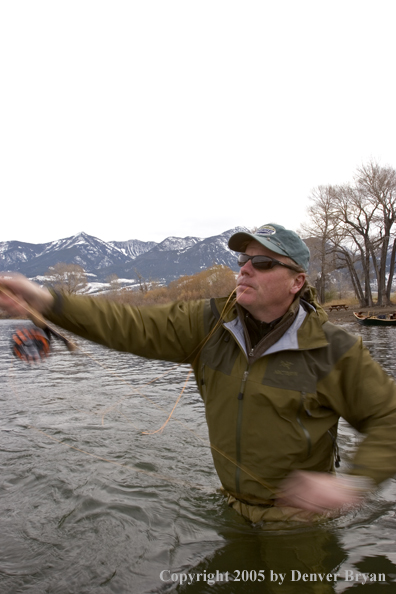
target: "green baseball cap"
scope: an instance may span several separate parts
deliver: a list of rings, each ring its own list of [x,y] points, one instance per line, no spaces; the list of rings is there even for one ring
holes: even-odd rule
[[[283,226],[275,224],[266,224],[257,229],[254,233],[242,232],[236,233],[230,237],[228,244],[229,248],[238,252],[243,252],[250,241],[255,240],[273,252],[289,257],[307,272],[309,266],[310,252],[308,247],[298,235],[294,231],[285,229]]]

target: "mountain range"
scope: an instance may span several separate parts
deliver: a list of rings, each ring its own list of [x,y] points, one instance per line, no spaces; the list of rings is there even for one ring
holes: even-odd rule
[[[146,280],[157,280],[162,284],[166,284],[183,275],[192,275],[215,264],[222,264],[228,266],[234,271],[238,270],[235,254],[228,247],[228,238],[237,231],[248,231],[244,228],[238,227],[218,235],[203,239],[198,237],[169,237],[159,243],[150,241],[146,242],[134,239],[123,242],[119,241],[106,242],[82,232],[70,237],[47,243],[37,244],[14,241],[0,242],[0,270],[19,272],[32,279],[41,280],[50,268],[60,262],[68,264],[78,264],[84,269],[90,283],[105,283],[111,275],[137,282],[139,276]]]

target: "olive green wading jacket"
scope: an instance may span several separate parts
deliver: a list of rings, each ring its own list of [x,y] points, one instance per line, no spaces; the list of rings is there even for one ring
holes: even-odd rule
[[[116,304],[102,299],[76,296],[57,295],[54,309],[46,315],[50,321],[76,334],[116,350],[130,352],[144,357],[191,364],[204,402],[214,463],[223,487],[234,497],[251,504],[268,504],[274,499],[279,482],[295,469],[332,472],[333,466],[338,417],[342,417],[365,436],[354,457],[351,473],[371,477],[377,484],[396,474],[396,384],[370,356],[359,338],[328,322],[326,313],[314,303],[297,300],[280,323],[288,326],[285,332],[274,329],[251,350],[242,315],[232,306],[224,318],[220,317],[227,300],[222,299],[172,303],[160,306],[138,307]]]

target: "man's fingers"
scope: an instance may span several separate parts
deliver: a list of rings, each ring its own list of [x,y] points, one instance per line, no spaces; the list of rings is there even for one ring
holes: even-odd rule
[[[53,298],[50,292],[46,289],[37,284],[30,281],[25,277],[19,274],[12,275],[0,274],[0,306],[12,315],[19,314],[25,314],[32,310],[37,310],[40,314],[51,308],[53,302]]]

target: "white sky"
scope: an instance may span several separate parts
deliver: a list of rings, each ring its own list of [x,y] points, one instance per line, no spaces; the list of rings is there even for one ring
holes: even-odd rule
[[[59,239],[83,231],[107,241],[134,239],[160,241],[169,235],[208,237],[238,225],[250,227],[274,221],[296,230],[303,220],[311,189],[320,184],[350,182],[358,166],[371,160],[396,167],[395,29],[396,3],[392,0],[286,0],[282,1],[186,0],[0,0],[0,188],[1,202],[0,241],[15,239],[37,243]]]

